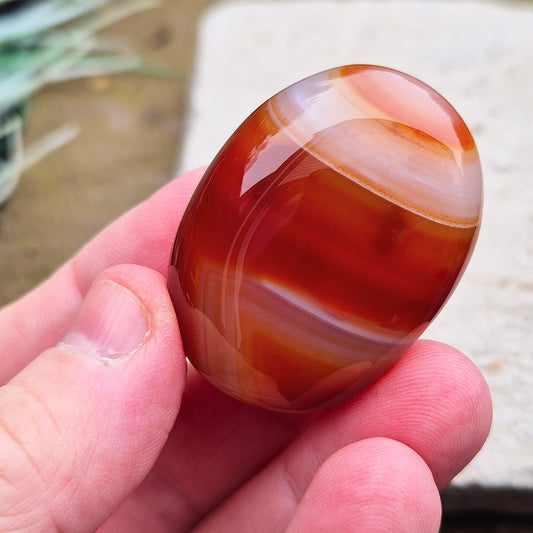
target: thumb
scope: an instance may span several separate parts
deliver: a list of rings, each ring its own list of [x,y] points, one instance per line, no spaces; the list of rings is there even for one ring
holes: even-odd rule
[[[109,269],[93,284],[70,331],[58,346],[44,352],[0,390],[0,531],[92,531],[111,514],[146,475],[154,463],[175,421],[185,381],[185,363],[176,321],[164,279],[160,274],[142,267],[127,265]]]

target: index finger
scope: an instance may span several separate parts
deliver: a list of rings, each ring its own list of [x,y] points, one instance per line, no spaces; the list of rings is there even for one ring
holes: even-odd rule
[[[56,344],[64,335],[92,282],[103,270],[116,264],[130,263],[148,267],[166,275],[171,248],[179,222],[192,195],[203,173],[203,169],[198,169],[182,175],[161,189],[148,199],[122,216],[95,237],[46,281],[22,298],[0,310],[0,384],[7,382],[43,350]]]

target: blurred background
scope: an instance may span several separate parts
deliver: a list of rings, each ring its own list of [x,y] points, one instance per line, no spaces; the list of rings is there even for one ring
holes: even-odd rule
[[[161,2],[153,7],[133,14],[99,32],[99,36],[142,58],[149,65],[144,71],[110,75],[96,75],[48,85],[31,97],[24,133],[24,146],[28,149],[48,134],[66,124],[80,127],[77,136],[26,170],[14,192],[0,211],[0,305],[8,303],[44,279],[101,228],[164,184],[173,176],[185,125],[187,89],[193,66],[197,20],[213,0],[175,0]],[[9,5],[38,3],[18,0],[7,2],[0,1],[0,25]]]
[[[0,0],[0,139],[0,181],[16,163],[22,172],[18,184],[0,207],[0,306],[8,303],[41,282],[101,228],[169,181],[178,170],[207,163],[227,134],[258,104],[273,93],[264,75],[275,72],[273,87],[279,89],[302,76],[292,64],[307,53],[306,47],[313,37],[300,38],[306,27],[288,33],[287,42],[276,42],[275,23],[266,20],[258,33],[257,12],[247,6],[278,9],[285,5],[321,10],[328,2],[269,0],[258,2],[238,0],[229,5],[218,0],[162,0],[156,4],[138,2],[140,8],[97,32],[99,40],[89,39],[97,58],[65,79],[30,92],[23,110],[15,108],[23,138],[23,155],[13,139],[13,104],[6,100],[6,76],[19,68],[12,59],[16,46],[8,40],[2,44],[2,22],[22,7],[47,3],[43,0]],[[508,117],[520,126],[532,113],[533,97],[524,109],[524,100],[507,94],[503,83],[492,94],[479,90],[479,99],[471,87],[495,87],[491,77],[512,80],[513,68],[530,72],[526,79],[533,78],[533,38],[515,62],[519,21],[533,21],[533,2],[504,0],[498,2],[451,0],[445,3],[428,0],[425,4],[451,4],[471,16],[481,4],[497,10],[478,22],[491,37],[481,44],[474,39],[465,46],[452,41],[457,30],[449,20],[449,43],[443,43],[432,66],[419,63],[409,72],[432,84],[431,76],[440,82],[436,88],[453,99],[481,142],[486,178],[498,172],[508,181],[497,187],[500,198],[511,194],[514,175],[511,150],[495,153],[488,136],[520,144],[522,154],[532,142],[526,131],[510,140]],[[496,453],[479,464],[487,476],[476,471],[456,490],[444,495],[445,514],[442,532],[511,533],[533,532],[532,486],[528,486],[532,452],[513,441],[509,446],[495,446]],[[503,401],[515,371],[529,380],[529,367],[512,368],[503,380],[500,372],[504,364],[483,345],[478,362],[496,393],[496,419],[505,420],[500,435],[510,427],[531,426],[531,412]],[[520,291],[530,299],[517,300],[508,320],[525,324],[531,313],[532,269],[524,273]],[[406,29],[405,40],[394,45],[399,56],[412,45],[415,57],[425,40],[432,38],[423,27]],[[522,241],[509,240],[516,247],[533,240],[531,208],[523,214],[524,198],[515,218],[517,225],[527,218],[530,225],[520,233]],[[523,482],[507,487],[514,470],[505,468],[506,459],[525,462]],[[474,80],[469,57],[479,53],[487,78]],[[368,35],[394,24],[394,20],[367,20]],[[518,332],[513,340],[517,358],[524,350],[525,336]],[[276,50],[276,65],[265,68],[265,50]],[[355,1],[330,0],[332,10],[359,3]],[[376,0],[395,13],[393,4],[407,6],[410,2]],[[120,50],[118,65],[115,56],[102,60],[103,49]],[[504,119],[496,107],[507,98],[511,101]],[[489,136],[487,125],[493,115],[500,123]],[[515,458],[498,454],[496,450],[516,450]],[[332,50],[308,51],[326,59]],[[123,1],[100,1],[104,10]],[[312,74],[311,64],[300,64],[303,74]],[[67,0],[49,0],[58,10]],[[517,22],[506,26],[500,12]],[[29,37],[25,42],[33,53],[36,43]],[[411,2],[423,17],[423,3]],[[490,72],[491,63],[502,65],[501,71]],[[231,51],[240,38],[244,40],[233,56]],[[513,213],[506,213],[506,224],[512,226]],[[232,57],[217,58],[214,48]],[[461,347],[468,353],[476,352],[476,346]],[[233,82],[240,90],[229,97]],[[291,38],[301,48],[291,50]],[[483,301],[486,314],[492,301]],[[308,31],[327,31],[315,25]],[[494,504],[503,497],[505,505]],[[456,80],[461,74],[467,82]]]

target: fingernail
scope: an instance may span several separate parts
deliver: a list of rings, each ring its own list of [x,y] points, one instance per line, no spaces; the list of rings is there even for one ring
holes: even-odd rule
[[[94,285],[89,291],[71,330],[67,334],[61,344],[77,348],[101,358],[108,359],[115,359],[128,355],[132,355],[143,344],[149,333],[149,321],[147,311],[134,294],[121,285],[109,280],[102,280]]]

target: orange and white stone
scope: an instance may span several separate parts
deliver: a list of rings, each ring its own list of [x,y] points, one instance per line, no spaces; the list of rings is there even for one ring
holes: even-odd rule
[[[377,66],[355,65],[329,70],[298,82],[265,102],[238,128],[210,165],[185,215],[177,235],[169,273],[169,287],[179,321],[186,354],[197,369],[216,386],[244,402],[279,410],[308,409],[335,403],[361,390],[388,369],[434,318],[457,283],[469,259],[478,233],[482,204],[481,166],[474,141],[464,122],[445,99],[423,83],[403,73]]]

